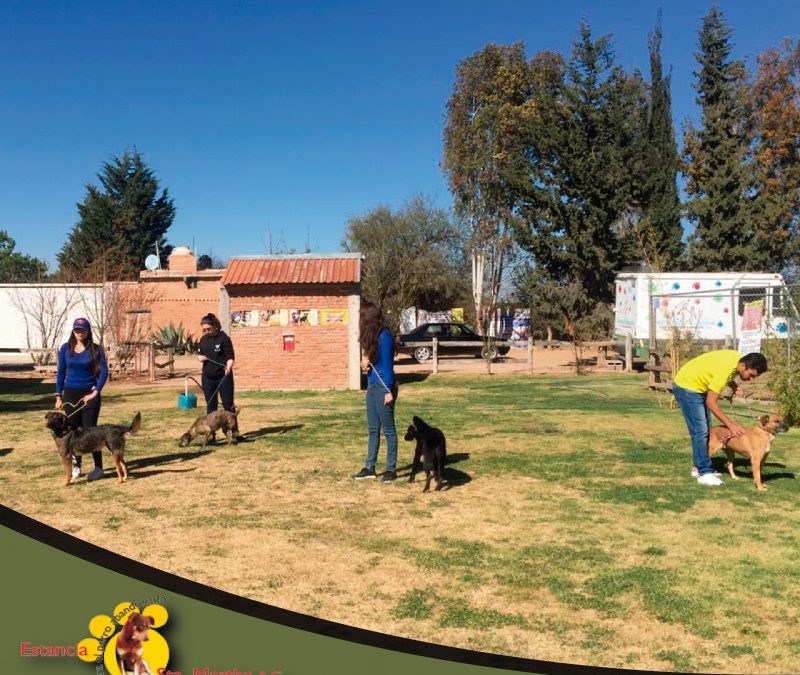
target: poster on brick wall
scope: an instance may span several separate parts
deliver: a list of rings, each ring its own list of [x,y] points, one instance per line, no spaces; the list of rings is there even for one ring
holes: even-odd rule
[[[301,310],[301,324],[303,317],[303,312],[305,312],[305,318],[308,325],[315,326],[319,325],[319,311],[315,309],[311,309],[307,310]]]
[[[230,315],[230,322],[231,328],[238,328],[246,326],[249,322],[251,320],[250,315],[250,311],[244,310],[239,310],[235,311],[232,311]]]
[[[258,310],[237,310],[230,313],[230,324],[232,328],[253,327],[257,327],[259,324],[259,314]]]
[[[348,309],[323,309],[321,312],[321,325],[348,325]]]
[[[280,314],[279,310],[273,309],[259,311],[259,325],[263,327],[272,327],[281,325],[280,318]]]

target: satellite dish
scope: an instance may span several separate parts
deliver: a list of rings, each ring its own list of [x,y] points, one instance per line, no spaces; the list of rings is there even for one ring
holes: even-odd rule
[[[155,255],[152,254],[147,256],[145,260],[145,265],[146,269],[152,271],[156,270],[160,268],[160,262],[159,258]]]

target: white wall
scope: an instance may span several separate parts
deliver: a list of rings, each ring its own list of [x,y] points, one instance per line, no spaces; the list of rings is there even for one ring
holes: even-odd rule
[[[30,348],[42,348],[40,334],[35,326],[34,315],[43,314],[53,327],[58,338],[56,342],[60,345],[68,339],[74,318],[87,317],[94,327],[97,321],[95,308],[102,306],[103,285],[57,284],[1,284],[0,290],[0,349],[25,349],[29,347],[26,330],[30,337]],[[42,307],[48,308],[40,311]]]

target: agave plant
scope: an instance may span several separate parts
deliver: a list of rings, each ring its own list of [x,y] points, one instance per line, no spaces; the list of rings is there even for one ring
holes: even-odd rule
[[[174,349],[176,354],[181,355],[187,352],[193,352],[196,348],[196,343],[192,334],[186,332],[183,326],[182,321],[176,328],[171,321],[168,326],[161,327],[155,332],[155,336],[158,341],[165,345],[171,345]]]

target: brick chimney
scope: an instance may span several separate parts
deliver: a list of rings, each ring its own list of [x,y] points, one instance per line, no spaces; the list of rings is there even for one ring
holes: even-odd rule
[[[184,246],[179,246],[174,248],[168,258],[167,263],[168,270],[172,272],[192,273],[197,272],[197,261],[189,248]]]

